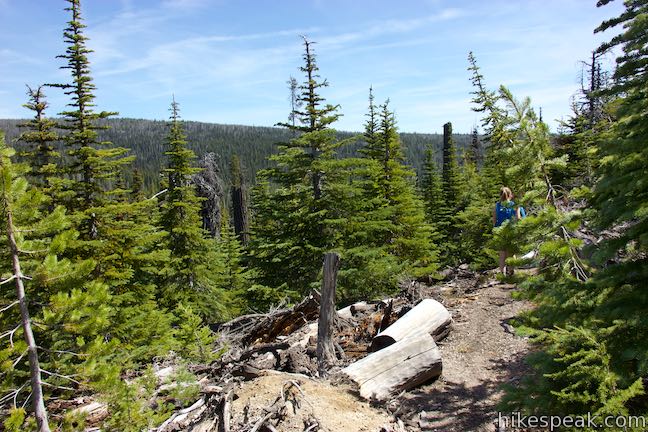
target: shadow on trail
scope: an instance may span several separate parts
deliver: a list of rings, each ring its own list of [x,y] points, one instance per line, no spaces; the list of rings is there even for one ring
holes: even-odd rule
[[[435,430],[447,432],[459,431],[463,432],[474,431],[496,430],[494,425],[497,420],[497,404],[502,393],[502,384],[513,384],[519,380],[529,368],[524,361],[527,353],[519,353],[514,356],[512,360],[492,359],[488,368],[498,379],[491,379],[479,380],[479,384],[475,385],[439,380],[421,388],[407,396],[403,401],[402,411],[404,412],[403,418],[414,424],[418,424],[421,430]]]

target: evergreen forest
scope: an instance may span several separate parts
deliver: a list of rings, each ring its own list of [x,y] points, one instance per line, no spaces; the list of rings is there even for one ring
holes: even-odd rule
[[[343,108],[322,96],[322,88],[335,85],[319,67],[316,42],[305,37],[289,118],[272,127],[209,124],[182,120],[182,100],[169,99],[167,122],[122,118],[97,102],[82,0],[64,0],[69,20],[60,26],[65,50],[50,57],[66,73],[67,81],[28,86],[24,106],[30,115],[22,120],[0,120],[0,431],[84,431],[84,413],[63,410],[64,402],[92,394],[108,408],[101,431],[139,431],[158,426],[175,411],[196,401],[195,364],[208,365],[223,355],[217,330],[220,324],[246,314],[258,314],[297,303],[322,286],[322,258],[329,251],[340,255],[336,303],[338,307],[393,296],[406,281],[440,281],[444,269],[464,265],[482,273],[498,268],[498,250],[510,250],[507,267],[532,267],[535,271],[496,276],[519,287],[514,295],[535,305],[513,321],[517,332],[529,337],[535,347],[526,360],[530,370],[521,382],[506,387],[501,409],[529,414],[648,416],[648,0],[625,0],[623,14],[610,17],[592,31],[611,36],[584,62],[586,79],[559,131],[552,133],[529,99],[491,81],[474,53],[466,53],[466,80],[472,83],[471,104],[482,120],[469,135],[453,133],[452,118],[434,134],[400,133],[396,113],[386,95],[378,96],[367,82],[365,128],[357,133],[335,130]],[[493,208],[503,185],[512,188],[527,217],[493,230]],[[171,395],[157,396],[152,363],[170,357],[177,365]],[[69,99],[63,112],[51,112],[47,96],[58,91]],[[616,52],[615,67],[605,70],[600,58]],[[611,0],[598,0],[603,9]]]

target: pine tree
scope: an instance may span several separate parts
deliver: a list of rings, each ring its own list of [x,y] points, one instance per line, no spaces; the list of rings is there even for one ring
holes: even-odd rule
[[[648,26],[646,19],[648,4],[644,1],[626,2],[624,12],[618,17],[604,22],[596,31],[602,31],[622,24],[624,30],[599,48],[601,52],[618,45],[623,52],[618,59],[612,86],[603,93],[616,99],[606,110],[616,107],[613,112],[615,119],[609,131],[597,132],[599,166],[590,211],[598,228],[617,231],[619,235],[604,240],[585,256],[592,256],[583,271],[575,271],[577,260],[569,246],[580,246],[579,240],[568,238],[561,242],[552,238],[541,246],[540,251],[546,266],[540,276],[528,281],[528,292],[538,306],[527,320],[543,350],[530,362],[536,371],[519,389],[509,391],[510,406],[522,407],[528,411],[578,414],[593,413],[597,415],[646,415],[648,411],[644,387],[648,362],[646,340],[648,325],[645,315],[648,299],[645,293],[645,280],[648,275],[646,236],[647,231],[645,169],[648,159],[645,143],[647,136],[643,115],[648,107],[645,36]],[[564,218],[570,214],[557,211],[558,216]],[[568,224],[562,224],[564,231],[570,232]],[[546,232],[546,219],[543,223]]]
[[[393,230],[389,238],[385,239],[386,244],[392,245],[387,249],[402,261],[419,264],[424,267],[435,262],[435,258],[430,237],[432,233],[431,227],[426,223],[425,218],[424,206],[417,195],[414,184],[415,175],[412,169],[404,165],[404,155],[400,139],[397,130],[395,116],[389,109],[389,99],[380,108],[379,121],[374,152],[368,153],[368,157],[378,162],[381,167],[381,171],[378,180],[386,206],[385,210],[392,225]],[[432,266],[423,271],[431,272]],[[367,130],[372,119],[368,119]]]
[[[279,287],[284,284],[288,292],[307,292],[312,283],[316,282],[324,252],[334,246],[334,236],[325,223],[331,209],[330,197],[323,194],[323,190],[343,174],[330,169],[334,161],[336,148],[343,144],[337,141],[334,130],[329,127],[339,116],[336,106],[326,104],[324,99],[319,93],[319,89],[328,86],[328,82],[319,80],[318,69],[311,41],[304,38],[304,65],[300,69],[305,75],[305,82],[299,86],[300,93],[297,99],[304,106],[294,111],[299,124],[279,123],[298,135],[288,143],[280,145],[278,154],[271,157],[276,166],[258,173],[259,180],[253,200],[255,219],[253,234],[253,254],[255,266],[259,271],[258,279],[261,284],[271,287]]]
[[[436,159],[432,145],[428,145],[426,151],[426,158],[421,178],[421,190],[426,212],[427,218],[431,225],[435,227],[437,231],[443,231],[446,229],[443,216],[445,213],[443,210],[445,203],[443,195],[441,174],[436,163]]]
[[[379,121],[377,111],[376,113],[377,107],[374,101],[373,88],[370,86],[369,93],[369,98],[368,113],[366,114],[367,120],[365,124],[365,131],[362,138],[363,138],[364,144],[359,151],[360,153],[366,155],[369,159],[379,160],[383,155],[383,154],[378,143],[378,139]]]
[[[447,206],[450,212],[454,212],[458,206],[461,193],[460,174],[457,160],[456,149],[452,133],[452,124],[449,122],[443,125],[443,154],[442,181],[444,197]]]
[[[143,177],[141,171],[136,168],[133,171],[132,183],[130,190],[131,190],[130,197],[133,202],[141,201],[145,198],[144,191],[144,182]]]
[[[474,127],[472,131],[471,142],[469,150],[465,153],[465,162],[471,163],[473,165],[478,169],[482,166],[482,162],[484,150],[482,144],[477,127]]]
[[[80,0],[67,0],[70,5],[66,10],[71,12],[72,18],[64,32],[64,40],[67,45],[66,53],[57,57],[67,60],[67,65],[60,67],[71,71],[72,83],[51,85],[63,89],[66,95],[71,96],[70,110],[60,113],[64,121],[59,127],[69,132],[63,138],[67,148],[70,162],[65,168],[68,178],[64,185],[65,192],[61,197],[69,210],[77,214],[81,234],[83,239],[97,239],[100,235],[99,231],[101,207],[111,201],[111,181],[115,179],[123,166],[132,162],[133,157],[126,157],[127,149],[113,146],[106,142],[99,142],[97,131],[106,128],[98,125],[98,120],[107,118],[117,113],[104,111],[98,112],[93,111],[95,97],[93,93],[95,86],[92,82],[88,55],[93,51],[86,47],[87,38],[82,30],[86,27],[82,22]]]
[[[54,145],[59,138],[55,130],[57,123],[53,120],[47,118],[45,112],[48,106],[45,95],[41,86],[34,89],[28,86],[27,94],[30,101],[23,106],[34,112],[34,118],[18,125],[27,130],[20,135],[18,141],[25,144],[26,148],[22,149],[19,154],[23,159],[28,160],[31,168],[29,178],[35,186],[47,191],[52,187],[51,182],[57,170],[57,161],[60,156]]]
[[[29,351],[29,362],[32,366],[32,380],[36,369],[32,357],[37,354],[42,383],[48,384],[43,389],[43,397],[39,401],[37,386],[33,381],[34,401],[39,404],[53,393],[70,397],[77,391],[88,388],[99,389],[103,383],[116,377],[119,369],[112,365],[116,342],[107,342],[108,328],[114,314],[107,285],[91,280],[90,275],[95,265],[91,260],[75,261],[60,258],[78,234],[71,228],[63,207],[59,206],[50,211],[42,204],[49,202],[47,197],[37,189],[30,186],[20,174],[29,171],[11,163],[9,157],[13,151],[4,146],[4,139],[0,136],[0,147],[2,175],[3,219],[6,225],[1,230],[2,241],[9,242],[13,246],[0,249],[0,273],[5,281],[9,282],[7,275],[16,274],[15,263],[19,260],[22,273],[30,278],[23,277],[24,289],[29,293],[28,311],[32,321],[40,324],[32,328],[33,337],[14,325],[20,321],[21,312],[16,309],[9,291],[0,292],[3,312],[0,316],[0,327],[14,329],[4,334],[9,343],[0,349],[0,357],[3,361],[0,367],[0,406],[10,403],[26,404],[29,397],[23,385],[30,375],[25,355]],[[14,418],[18,423],[22,423],[18,409]],[[38,342],[37,351],[32,347],[34,338]],[[27,337],[27,342],[19,342],[20,335]],[[22,321],[29,320],[22,310]]]
[[[220,275],[220,283],[226,293],[227,308],[231,316],[238,316],[247,311],[248,307],[246,300],[248,290],[251,286],[251,274],[244,264],[244,250],[233,228],[225,218],[223,224],[221,231],[222,235],[218,245],[218,252],[223,262],[223,274]]]
[[[50,432],[47,411],[44,403],[42,377],[37,346],[32,329],[32,323],[24,283],[28,278],[22,273],[21,262],[21,256],[24,252],[20,250],[16,238],[19,234],[14,223],[14,196],[15,191],[14,184],[16,177],[10,159],[12,152],[5,147],[4,135],[0,130],[0,179],[0,198],[2,210],[1,218],[6,224],[4,231],[10,253],[12,265],[12,275],[3,281],[2,284],[13,282],[16,288],[16,300],[12,305],[19,304],[21,319],[21,328],[27,347],[27,354],[29,365],[30,384],[32,397],[32,405],[39,432]],[[18,409],[14,404],[13,410]],[[7,335],[12,339],[14,335]]]
[[[201,170],[193,166],[195,155],[187,146],[186,136],[179,115],[179,107],[175,99],[171,105],[171,112],[168,135],[166,139],[168,163],[164,172],[167,176],[168,188],[161,207],[160,227],[165,233],[164,245],[170,252],[169,262],[162,281],[165,305],[172,306],[179,302],[188,302],[204,317],[216,318],[223,313],[221,293],[217,283],[212,275],[218,273],[218,267],[223,264],[215,257],[215,242],[205,238],[206,233],[202,228],[201,215],[201,198],[197,197],[191,178]]]

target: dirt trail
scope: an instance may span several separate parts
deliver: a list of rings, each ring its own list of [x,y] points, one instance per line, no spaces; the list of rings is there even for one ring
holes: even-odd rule
[[[228,409],[232,431],[262,431],[301,432],[305,430],[333,432],[404,432],[431,431],[454,432],[494,432],[497,415],[497,405],[502,395],[501,384],[514,383],[528,371],[523,360],[529,349],[528,340],[515,334],[508,321],[531,307],[528,302],[513,300],[511,296],[514,286],[501,283],[485,274],[476,274],[462,267],[446,275],[449,281],[431,286],[413,282],[403,287],[403,297],[412,304],[423,298],[434,298],[443,303],[453,316],[454,324],[449,336],[439,342],[443,363],[443,371],[440,379],[403,394],[385,403],[373,405],[359,399],[355,385],[338,374],[332,374],[330,380],[322,380],[298,374],[270,370],[276,359],[272,353],[261,354],[255,361],[269,361],[270,367],[263,368],[255,379],[239,381],[231,377],[220,384],[232,388],[232,402]],[[170,427],[162,430],[182,430],[201,432],[210,431],[217,418],[213,416],[226,408],[217,398],[195,412],[197,423],[191,420],[192,428]],[[276,427],[260,427],[270,419]]]
[[[496,406],[502,394],[500,387],[504,383],[517,381],[527,370],[523,360],[529,349],[528,339],[513,334],[514,330],[506,321],[531,307],[530,303],[511,299],[511,292],[515,286],[500,283],[492,279],[471,285],[467,280],[463,285],[460,279],[438,287],[445,306],[452,312],[455,323],[448,337],[439,343],[443,360],[443,372],[440,379],[408,393],[402,397],[400,410],[408,420],[408,424],[424,431],[464,432],[473,431],[494,431],[497,414]]]

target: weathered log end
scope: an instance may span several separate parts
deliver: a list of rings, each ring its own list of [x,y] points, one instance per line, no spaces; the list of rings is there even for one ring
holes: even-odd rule
[[[386,329],[377,335],[372,341],[369,351],[374,352],[381,350],[391,345],[416,333],[423,332],[431,335],[435,341],[440,340],[448,334],[449,328],[452,322],[452,318],[450,312],[439,302],[433,299],[424,299],[402,317]]]
[[[402,391],[411,389],[440,375],[442,371],[442,363],[441,354],[432,336],[427,333],[418,333],[397,342],[379,351],[375,352],[342,370],[342,372],[358,384],[361,397],[370,400],[383,401]]]
[[[396,343],[396,341],[392,336],[382,334],[378,334],[372,341],[368,351],[373,352],[379,351],[383,349]]]

